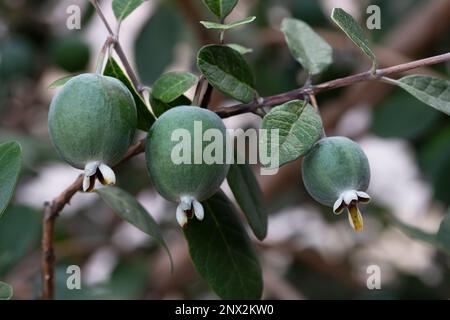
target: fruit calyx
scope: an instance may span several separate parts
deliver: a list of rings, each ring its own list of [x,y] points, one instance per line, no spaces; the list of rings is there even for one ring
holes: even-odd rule
[[[177,221],[182,228],[186,227],[189,218],[192,218],[194,214],[196,218],[201,221],[204,217],[204,210],[202,204],[193,197],[191,196],[180,196],[180,202],[177,208],[176,213],[176,217]]]
[[[87,162],[84,170],[83,187],[83,192],[90,192],[94,190],[95,184],[96,179],[98,179],[102,185],[113,185],[116,183],[116,179],[114,171],[110,167],[105,164],[99,161]]]
[[[341,214],[345,207],[348,212],[348,216],[350,224],[355,231],[359,232],[363,230],[363,219],[360,211],[358,205],[360,203],[366,203],[370,202],[370,196],[366,192],[353,190],[347,190],[342,193],[339,197],[334,204],[333,208],[334,214]]]

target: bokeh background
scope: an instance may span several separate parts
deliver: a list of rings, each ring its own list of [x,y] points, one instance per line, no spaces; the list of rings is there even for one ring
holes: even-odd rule
[[[372,180],[369,192],[373,198],[372,204],[364,207],[365,231],[358,235],[352,231],[345,216],[334,216],[330,209],[319,206],[306,194],[301,181],[299,160],[284,166],[276,176],[259,177],[270,214],[268,237],[263,243],[255,241],[262,261],[265,281],[264,297],[278,299],[353,298],[357,299],[448,298],[450,294],[450,258],[428,244],[409,238],[385,217],[393,217],[429,232],[436,231],[450,203],[450,122],[448,117],[426,106],[400,90],[380,83],[365,83],[317,95],[328,135],[346,135],[358,141],[368,155],[372,169]],[[79,172],[58,159],[50,143],[47,130],[47,115],[50,99],[56,92],[47,85],[65,75],[93,71],[97,55],[107,33],[88,1],[62,0],[0,0],[0,142],[14,139],[21,142],[25,155],[25,166],[13,203],[0,221],[0,279],[13,285],[16,299],[38,299],[40,287],[40,239],[43,202],[53,198],[76,178]],[[174,205],[164,200],[151,188],[142,155],[118,169],[118,184],[136,196],[160,224],[175,260],[175,272],[171,275],[166,255],[148,236],[121,220],[93,194],[77,194],[58,219],[56,234],[57,277],[57,299],[118,299],[217,298],[196,273],[188,255],[186,242],[175,221]],[[332,6],[342,6],[365,26],[367,5],[376,4],[381,8],[381,29],[368,32],[382,67],[450,51],[450,0],[351,1],[241,0],[229,19],[233,20],[251,15],[258,16],[254,24],[227,32],[227,40],[254,49],[246,57],[254,70],[257,89],[262,96],[283,92],[301,86],[306,77],[301,67],[290,55],[279,28],[282,18],[290,16],[305,20],[333,46],[335,62],[324,74],[313,80],[317,83],[368,69],[370,63],[329,19]],[[156,1],[148,0],[123,23],[120,40],[144,84],[151,85],[163,72],[178,70],[197,72],[195,65],[196,51],[204,44],[217,42],[217,34],[204,29],[197,21],[214,19],[199,0]],[[82,290],[67,290],[66,285],[66,267],[73,264],[80,265],[82,273]],[[258,116],[252,114],[226,119],[227,127],[257,128],[261,122]],[[378,265],[381,269],[382,290],[369,290],[366,285],[368,265]],[[67,7],[78,5],[82,12],[81,30],[67,30]],[[450,68],[449,63],[414,71],[448,78]],[[234,103],[215,91],[210,108]],[[114,22],[109,0],[103,0],[102,6],[109,20]],[[226,182],[223,189],[232,197]]]

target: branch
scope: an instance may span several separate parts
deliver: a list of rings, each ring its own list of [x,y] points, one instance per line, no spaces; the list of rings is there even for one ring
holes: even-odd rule
[[[320,84],[297,89],[284,93],[264,98],[245,104],[237,104],[233,106],[219,108],[215,110],[220,117],[225,118],[249,112],[253,112],[254,110],[262,107],[278,105],[285,103],[292,100],[304,98],[305,95],[316,94],[321,92],[346,86],[364,81],[379,80],[389,75],[397,74],[421,67],[437,64],[443,62],[450,61],[450,52],[447,53],[419,60],[377,70],[374,75],[369,71],[337,79]]]
[[[123,65],[123,66],[131,81],[136,89],[141,95],[145,102],[145,98],[143,95],[144,88],[141,84],[128,59],[118,39],[118,34],[115,33],[107,20],[100,7],[97,0],[90,0],[94,7],[97,13],[101,19],[107,30],[111,39],[110,41],[114,43],[114,49]]]
[[[46,202],[45,205],[43,223],[42,248],[43,252],[42,259],[42,276],[43,284],[42,299],[54,299],[54,263],[55,259],[54,248],[54,230],[56,219],[65,206],[70,203],[72,198],[82,187],[83,176],[81,174],[77,179],[58,196],[50,202]],[[144,152],[145,148],[145,139],[143,139],[130,147],[122,160],[116,165],[113,167],[115,168],[137,155]]]

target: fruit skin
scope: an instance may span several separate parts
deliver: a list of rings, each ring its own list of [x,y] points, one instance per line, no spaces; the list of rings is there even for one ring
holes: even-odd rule
[[[75,72],[83,70],[86,68],[89,62],[90,54],[90,49],[88,45],[80,38],[76,36],[70,36],[65,38],[61,39],[54,43],[51,49],[52,57],[55,64],[61,68],[69,72]]]
[[[367,190],[370,180],[370,166],[366,155],[357,143],[345,137],[331,137],[324,138],[317,142],[304,158],[302,165],[302,171],[303,181],[307,191],[315,200],[324,205],[332,207],[339,197],[346,191],[363,191]]]
[[[171,109],[163,114],[152,126],[147,137],[146,150],[146,161],[150,176],[157,191],[168,200],[181,203],[181,209],[185,211],[191,209],[190,205],[207,199],[218,191],[228,172],[229,166],[224,159],[223,164],[205,164],[202,160],[202,164],[194,164],[193,158],[194,148],[194,121],[202,121],[202,133],[211,128],[219,129],[223,135],[224,147],[224,158],[226,154],[225,146],[226,130],[222,120],[214,112],[197,107],[187,106],[180,106]],[[175,164],[171,158],[172,150],[181,140],[171,141],[172,132],[177,129],[185,129],[189,131],[192,139],[191,150],[191,164]],[[207,145],[212,142],[203,142],[202,151]],[[183,201],[183,197],[188,200]]]
[[[53,99],[51,103],[48,119],[50,137],[59,155],[75,168],[84,169],[87,164],[96,161],[113,167],[122,158],[133,140],[137,121],[136,107],[132,96],[128,89],[118,80],[113,78],[94,74],[83,74],[73,78],[67,82],[63,88]]]

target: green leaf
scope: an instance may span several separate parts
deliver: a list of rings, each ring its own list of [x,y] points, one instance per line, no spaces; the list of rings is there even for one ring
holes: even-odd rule
[[[96,191],[100,196],[115,212],[119,217],[128,222],[143,232],[154,238],[165,250],[167,252],[170,262],[171,269],[173,269],[173,263],[171,254],[164,240],[158,225],[152,217],[132,195],[117,187],[108,186],[97,189]]]
[[[197,62],[199,69],[211,85],[228,95],[242,102],[247,103],[253,100],[255,93],[253,86],[254,84],[253,76],[249,66],[241,54],[227,46],[215,45],[209,45],[202,48],[198,53]]]
[[[113,0],[112,4],[112,8],[116,18],[118,21],[122,21],[144,2],[144,0]]]
[[[0,300],[9,300],[12,298],[13,294],[13,288],[8,284],[0,281]]]
[[[260,240],[263,240],[267,234],[268,214],[264,203],[261,189],[251,168],[248,164],[235,164],[237,163],[231,165],[227,178],[228,183],[233,194],[237,201],[237,202],[244,213],[251,228],[256,237]]]
[[[241,54],[244,55],[253,52],[253,49],[242,46],[238,44],[230,43],[231,44],[227,44],[227,46],[235,50]]]
[[[430,106],[450,116],[450,81],[434,77],[417,75],[409,75],[398,80],[394,80],[396,84],[421,101]]]
[[[22,162],[22,153],[21,146],[16,142],[9,142],[0,144],[0,218],[8,205],[13,195],[15,187],[17,183],[19,176],[21,168]]]
[[[47,87],[50,89],[54,89],[64,85],[71,79],[76,75],[68,75],[54,81]]]
[[[219,19],[223,19],[229,15],[236,5],[238,1],[239,0],[203,0],[203,2],[213,14],[215,14]]]
[[[364,33],[362,29],[352,16],[340,8],[334,8],[331,15],[332,20],[337,24],[356,45],[370,58],[376,67],[376,58],[374,53],[370,47],[369,42]]]
[[[441,223],[438,230],[436,237],[438,242],[450,253],[450,211],[449,211],[444,218]]]
[[[446,246],[439,238],[439,232],[444,232],[447,228],[448,222],[443,221],[437,234],[426,232],[418,228],[405,223],[392,214],[385,211],[384,216],[389,220],[405,234],[410,237],[419,240],[428,244],[440,250],[445,253],[450,255],[450,249],[448,245]]]
[[[423,103],[404,90],[396,90],[381,101],[373,111],[371,131],[381,137],[393,138],[392,137],[414,140],[418,139],[426,135],[435,129],[436,124],[440,121],[442,114],[433,108],[424,107]],[[426,141],[431,141],[428,137]]]
[[[22,259],[34,248],[38,248],[41,229],[42,214],[40,212],[28,207],[20,205],[12,205],[7,208],[4,215],[0,220],[0,278],[6,274]],[[20,230],[20,236],[18,236],[18,230]]]
[[[285,36],[286,41],[293,56],[310,74],[317,74],[325,70],[332,62],[332,48],[324,39],[315,32],[304,22],[300,20],[289,18],[287,18],[282,21],[281,29]]]
[[[219,193],[203,203],[205,214],[203,222],[196,219],[190,220],[184,232],[188,242],[190,255],[195,266],[200,275],[204,278],[215,292],[223,299],[261,299],[263,284],[261,267],[254,248],[233,206],[223,192]]]
[[[304,101],[298,100],[294,100],[274,108],[264,117],[261,128],[267,130],[267,135],[260,138],[260,149],[266,147],[270,157],[273,157],[270,150],[274,147],[279,158],[279,167],[298,158],[308,152],[313,145],[323,135],[323,127],[321,118],[313,106]],[[279,140],[277,145],[271,138],[271,130],[279,129]],[[272,168],[275,165],[269,164]]]
[[[182,95],[173,101],[169,103],[165,103],[159,100],[152,96],[150,96],[150,100],[152,107],[153,110],[156,116],[159,117],[165,112],[172,108],[179,106],[188,106],[192,104],[191,100],[184,95]]]
[[[160,77],[154,84],[152,90],[152,96],[161,101],[166,103],[170,103],[185,93],[189,89],[196,84],[198,80],[196,76],[188,72],[170,72],[172,73],[167,73]]]
[[[251,16],[244,19],[225,24],[212,22],[208,21],[200,21],[200,22],[204,27],[208,29],[212,29],[227,30],[253,22],[256,18],[255,16]]]
[[[159,3],[156,9],[138,35],[136,40],[134,49],[135,55],[136,68],[143,83],[152,84],[161,75],[174,60],[176,46],[179,42],[182,35],[188,31],[184,26],[183,21],[178,9],[173,7],[166,1]]]
[[[151,126],[154,122],[155,118],[152,114],[144,101],[133,85],[131,81],[113,57],[111,56],[106,65],[103,73],[107,76],[113,77],[121,81],[129,89],[133,96],[137,109],[138,123],[137,127],[144,131],[148,131]]]

